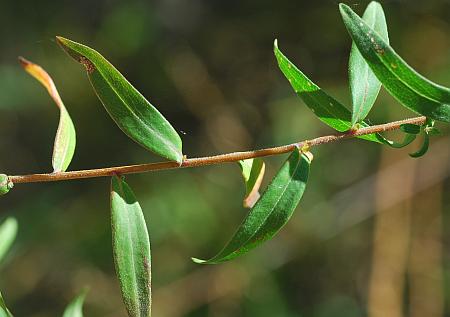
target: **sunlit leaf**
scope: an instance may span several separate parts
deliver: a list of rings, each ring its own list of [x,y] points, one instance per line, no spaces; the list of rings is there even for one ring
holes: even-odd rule
[[[44,69],[38,65],[31,62],[19,56],[19,60],[24,69],[41,83],[47,90],[50,95],[57,105],[60,111],[59,123],[54,143],[52,162],[54,172],[61,172],[66,171],[73,157],[76,144],[76,134],[74,125],[68,112],[62,101],[54,83],[52,79]]]
[[[82,312],[84,300],[86,295],[86,291],[82,291],[77,297],[72,300],[66,308],[64,312],[63,317],[83,317],[83,312]]]
[[[402,104],[413,111],[439,121],[450,122],[450,89],[439,85],[430,81],[418,73],[401,58],[389,45],[383,38],[360,18],[351,8],[344,4],[340,4],[340,10],[345,25],[349,33],[360,52],[377,77],[387,90],[393,96]]]
[[[16,219],[11,217],[8,217],[0,226],[0,262],[1,262],[10,248],[14,241],[17,233],[18,228],[18,224]]]
[[[256,202],[260,198],[259,189],[264,176],[265,170],[265,165],[264,161],[260,158],[252,159],[242,160],[238,162],[241,169],[242,175],[245,183],[246,189],[246,193],[243,202],[243,206],[246,208],[251,208]]]
[[[327,94],[300,71],[279,49],[275,39],[274,46],[274,52],[281,70],[290,83],[294,90],[302,99],[305,103],[321,121],[340,132],[344,132],[350,130],[352,127],[351,119],[352,115],[348,109],[336,100]],[[380,143],[385,143],[384,139],[379,134],[371,134],[369,135],[359,136],[359,138]],[[364,121],[360,123],[362,127],[370,126]]]
[[[8,309],[6,305],[2,295],[0,291],[0,317],[14,317]]]
[[[83,65],[86,69],[88,77],[98,97],[111,117],[127,136],[145,148],[163,157],[181,164],[183,158],[182,151],[182,143],[180,137],[176,131],[157,109],[146,100],[126,79],[120,72],[101,55],[96,51],[86,46],[58,36],[57,40],[60,45],[70,56]]]
[[[0,196],[5,194],[8,193],[13,186],[13,183],[9,181],[9,180],[8,176],[4,174],[0,174]]]
[[[248,215],[224,249],[211,259],[207,260],[193,259],[195,263],[206,264],[215,264],[233,259],[242,255],[273,237],[287,222],[291,217],[303,194],[306,187],[312,155],[308,154],[301,154],[299,150],[295,150],[282,166],[278,172],[254,206],[250,211]]]
[[[151,261],[149,237],[144,217],[141,208],[129,186],[118,176],[112,177],[111,194],[111,206],[113,247],[115,266],[121,289],[122,297],[129,315],[133,317],[146,317],[151,315]]]
[[[356,123],[363,121],[370,111],[377,97],[381,87],[381,84],[364,59],[355,44],[353,42],[351,50],[349,62],[349,77],[352,100],[353,111],[352,112],[352,124],[354,127]],[[384,13],[380,4],[376,2],[371,2],[368,6],[364,13],[363,20],[370,26],[388,43],[388,32]]]

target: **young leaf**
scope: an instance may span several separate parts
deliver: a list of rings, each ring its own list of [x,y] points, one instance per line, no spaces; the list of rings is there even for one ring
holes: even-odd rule
[[[349,74],[350,88],[352,99],[353,112],[352,113],[352,126],[364,120],[370,111],[377,97],[381,87],[381,84],[375,75],[369,67],[356,46],[353,42],[349,60]],[[388,43],[388,32],[384,13],[380,4],[373,1],[368,6],[363,15],[363,20],[377,32]]]
[[[151,315],[151,258],[149,237],[144,217],[141,208],[129,186],[118,176],[112,177],[111,192],[111,210],[113,247],[115,266],[121,289],[122,296],[127,310],[130,317],[147,317]]]
[[[6,305],[2,295],[0,291],[0,317],[14,317],[8,309]]]
[[[277,40],[274,41],[274,52],[281,70],[290,83],[294,90],[302,99],[305,103],[315,114],[321,121],[340,132],[344,132],[349,130],[352,128],[351,117],[351,112],[344,106],[336,100],[327,94],[300,71],[278,48]],[[380,143],[386,143],[383,137],[378,134],[371,134],[369,135],[360,136],[359,138]],[[370,126],[363,121],[361,124],[362,127]]]
[[[4,257],[14,241],[17,233],[18,228],[18,224],[16,219],[11,217],[5,220],[0,226],[0,263]]]
[[[245,183],[246,189],[246,193],[243,202],[243,206],[246,208],[251,208],[256,202],[260,198],[259,189],[264,176],[265,170],[265,165],[264,161],[260,158],[252,159],[242,160],[238,162],[241,169],[242,175]]]
[[[411,134],[415,134],[415,135],[419,134],[421,130],[421,126],[420,125],[412,124],[403,124],[400,126],[400,130],[406,133]]]
[[[362,20],[351,8],[341,2],[340,7],[341,14],[345,25],[349,33],[360,52],[374,73],[390,94],[406,107],[415,112],[439,121],[450,122],[450,89],[434,83],[419,74],[398,55],[381,36]]]
[[[54,143],[52,162],[54,172],[62,172],[66,171],[73,157],[76,143],[76,134],[74,125],[63,103],[52,79],[45,70],[38,65],[31,62],[19,56],[19,60],[24,69],[41,83],[47,90],[49,94],[55,102],[60,111],[59,123]]]
[[[192,258],[194,262],[202,264],[215,264],[231,260],[244,254],[271,238],[285,225],[292,215],[304,192],[308,177],[311,158],[306,154],[301,154],[299,150],[295,150],[285,162],[254,206],[250,211],[248,215],[224,249],[211,259],[207,260],[203,260]]]
[[[4,174],[0,174],[0,196],[4,195],[9,192],[12,187],[13,189],[13,183],[9,181],[9,180],[8,176]]]
[[[76,298],[72,300],[66,308],[63,314],[63,317],[83,317],[83,313],[82,311],[84,300],[86,295],[86,291],[82,291]]]
[[[182,151],[182,143],[180,137],[175,130],[159,111],[144,98],[126,79],[120,72],[101,55],[96,51],[86,46],[61,37],[57,37],[57,42],[70,56],[83,65],[86,69],[88,77],[98,97],[111,117],[126,135],[145,148],[163,157],[181,164],[183,158]]]

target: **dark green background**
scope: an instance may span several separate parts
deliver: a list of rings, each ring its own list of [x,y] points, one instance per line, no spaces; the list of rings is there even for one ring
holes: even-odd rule
[[[332,133],[331,129],[320,122],[295,95],[277,67],[272,51],[273,39],[278,38],[280,48],[314,81],[345,104],[349,105],[347,67],[350,39],[341,21],[336,1],[111,1],[2,1],[0,9],[1,34],[0,68],[0,172],[12,175],[51,171],[51,154],[59,113],[44,89],[20,68],[17,59],[18,54],[43,66],[53,78],[77,128],[77,146],[71,170],[155,161],[159,159],[128,139],[110,119],[93,92],[81,66],[66,56],[55,43],[54,36],[60,35],[96,48],[123,73],[165,116],[182,135],[184,154],[191,157],[278,145]],[[154,307],[155,316],[290,316],[347,317],[367,315],[369,279],[372,262],[374,215],[378,209],[374,183],[388,187],[394,202],[410,201],[412,195],[431,188],[444,194],[435,205],[444,216],[442,240],[436,241],[441,247],[441,294],[447,303],[450,267],[447,218],[450,209],[449,190],[449,126],[439,125],[448,135],[432,139],[431,153],[417,163],[422,171],[414,180],[415,191],[405,197],[395,196],[401,185],[376,181],[380,171],[396,162],[404,163],[410,160],[407,154],[419,147],[418,142],[404,150],[392,150],[360,139],[316,147],[309,185],[293,219],[274,240],[236,261],[213,267],[196,265],[189,260],[191,256],[206,258],[219,251],[247,212],[241,207],[244,190],[237,164],[144,174],[126,177],[143,206],[152,239]],[[85,286],[90,288],[85,307],[85,316],[125,316],[113,268],[109,208],[109,178],[55,183],[17,185],[12,192],[0,200],[0,219],[12,214],[19,219],[19,235],[10,256],[0,269],[0,287],[15,316],[58,316],[73,296]],[[383,1],[393,47],[416,69],[439,83],[450,86],[450,1],[400,1]],[[413,116],[383,90],[369,119],[378,123]],[[266,184],[285,157],[267,158]],[[350,4],[360,15],[368,2],[351,0]],[[436,175],[433,182],[421,187],[423,175]],[[409,311],[408,286],[405,282],[405,312]],[[444,157],[443,168],[432,162],[435,157]]]

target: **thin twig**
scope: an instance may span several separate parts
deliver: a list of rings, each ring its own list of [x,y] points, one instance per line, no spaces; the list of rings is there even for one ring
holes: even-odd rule
[[[118,174],[125,174],[138,173],[171,169],[193,167],[233,162],[246,159],[282,154],[290,152],[297,148],[301,149],[305,149],[322,144],[336,142],[342,140],[370,134],[377,133],[399,129],[401,125],[407,123],[421,125],[425,123],[426,118],[422,116],[368,127],[361,128],[355,131],[350,131],[338,134],[325,136],[286,145],[250,151],[238,152],[202,157],[188,159],[184,159],[181,165],[171,161],[135,165],[111,167],[94,169],[53,173],[9,176],[9,180],[14,184],[22,183],[47,182],[99,177],[106,177]]]

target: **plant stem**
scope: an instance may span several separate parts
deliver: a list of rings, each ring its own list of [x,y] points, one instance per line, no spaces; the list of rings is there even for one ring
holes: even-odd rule
[[[407,123],[421,125],[425,123],[426,118],[422,116],[368,127],[361,128],[355,131],[350,131],[343,133],[318,137],[310,140],[306,140],[291,144],[268,148],[250,151],[238,152],[202,157],[188,159],[184,159],[181,165],[171,161],[145,164],[112,167],[84,170],[53,173],[9,176],[9,180],[14,184],[22,183],[47,182],[99,177],[106,177],[118,174],[125,174],[138,173],[171,169],[193,167],[225,163],[234,162],[245,159],[282,154],[290,152],[297,148],[301,149],[313,147],[322,144],[331,143],[359,136],[399,129],[401,125]]]

